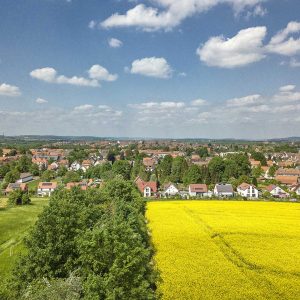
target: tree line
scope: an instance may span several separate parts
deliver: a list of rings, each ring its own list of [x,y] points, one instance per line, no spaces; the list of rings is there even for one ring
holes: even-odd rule
[[[13,299],[83,299],[87,300],[98,299],[157,299],[161,297],[156,290],[156,285],[160,277],[153,261],[154,250],[151,242],[146,224],[145,213],[145,203],[131,182],[117,178],[106,183],[102,190],[94,189],[84,192],[77,188],[70,190],[60,189],[54,193],[50,200],[49,206],[45,208],[34,227],[25,241],[26,250],[14,269],[12,278],[7,284],[8,292],[4,295],[0,294],[0,298],[8,300]]]

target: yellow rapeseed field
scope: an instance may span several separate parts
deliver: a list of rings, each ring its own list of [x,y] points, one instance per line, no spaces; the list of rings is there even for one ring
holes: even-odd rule
[[[163,294],[163,299],[215,299],[226,300],[243,299],[247,300],[256,299],[281,299],[300,300],[300,205],[296,203],[214,201],[213,201],[167,201],[163,202],[148,202],[147,207],[147,216],[154,244],[157,250],[156,261],[161,272],[162,282],[159,287]]]

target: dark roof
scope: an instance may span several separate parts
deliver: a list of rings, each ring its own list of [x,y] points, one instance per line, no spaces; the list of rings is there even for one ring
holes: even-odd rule
[[[218,193],[233,193],[233,188],[231,184],[216,184],[216,186],[215,186],[217,190]]]
[[[20,175],[20,179],[26,178],[32,176],[32,174],[30,173],[21,173]]]

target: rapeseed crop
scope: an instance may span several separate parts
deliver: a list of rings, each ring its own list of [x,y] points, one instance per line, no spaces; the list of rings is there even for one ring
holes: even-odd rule
[[[159,287],[163,294],[163,299],[248,299],[285,299],[296,300],[300,299],[300,205],[295,203],[239,202],[229,201],[168,201],[164,202],[149,202],[147,208],[147,216],[154,244],[156,248],[156,262],[161,272],[162,282]]]

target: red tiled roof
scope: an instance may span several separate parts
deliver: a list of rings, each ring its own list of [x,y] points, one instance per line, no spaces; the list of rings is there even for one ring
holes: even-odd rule
[[[207,193],[208,191],[207,185],[205,184],[190,184],[189,187],[191,192]]]

